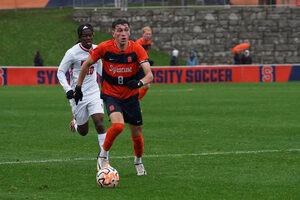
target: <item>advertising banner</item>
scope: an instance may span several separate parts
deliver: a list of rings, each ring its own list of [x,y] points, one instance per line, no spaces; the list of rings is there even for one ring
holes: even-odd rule
[[[158,67],[153,67],[152,70],[154,77],[153,83],[159,84],[163,83],[167,84],[180,83],[201,83],[234,82],[275,82],[296,81],[300,81],[300,65],[274,65],[248,66],[242,65],[244,66],[206,66],[184,67],[166,67],[162,68]]]
[[[154,75],[153,84],[168,84],[191,83],[215,83],[238,82],[277,82],[296,81],[300,81],[300,64],[298,65],[257,65],[245,66],[247,65],[239,66],[235,65],[229,66],[200,66],[188,67],[184,66],[180,67],[152,67],[153,77]],[[57,76],[57,67],[0,67],[0,85],[58,85],[59,83]],[[98,83],[100,83],[100,78],[98,74]],[[67,72],[67,79],[69,79],[69,73]]]

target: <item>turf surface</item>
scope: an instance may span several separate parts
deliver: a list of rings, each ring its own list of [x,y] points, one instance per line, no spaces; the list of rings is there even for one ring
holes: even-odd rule
[[[140,199],[238,199],[300,199],[300,169],[299,98],[300,83],[295,82],[287,83],[246,83],[153,85],[141,103],[144,121],[143,132],[145,142],[144,165],[149,175],[137,178],[133,164],[133,148],[128,125],[116,140],[110,152],[110,164],[120,172],[120,183],[116,189],[100,189],[96,183],[96,156],[99,150],[96,134],[92,123],[90,123],[90,133],[84,137],[68,131],[68,124],[71,118],[71,111],[62,88],[58,86],[10,86],[0,87],[0,153],[0,199],[126,199],[131,200]],[[106,128],[110,126],[106,116]]]

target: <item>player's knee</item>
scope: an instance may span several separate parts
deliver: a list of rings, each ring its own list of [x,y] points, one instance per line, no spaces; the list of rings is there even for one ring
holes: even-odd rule
[[[112,129],[113,128],[115,132],[120,133],[122,132],[124,128],[124,124],[122,123],[113,123],[112,125]]]
[[[104,123],[104,121],[97,121],[99,122],[95,123],[95,126],[98,133],[105,133],[106,131]]]
[[[150,84],[147,84],[144,86],[147,91],[150,87]]]
[[[77,128],[77,132],[82,136],[86,136],[88,134],[89,128],[88,123],[86,123],[82,125],[78,125]]]

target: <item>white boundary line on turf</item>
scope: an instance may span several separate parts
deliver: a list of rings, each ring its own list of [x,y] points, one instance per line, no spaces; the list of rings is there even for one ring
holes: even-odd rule
[[[151,158],[170,157],[175,157],[194,156],[202,156],[217,155],[236,154],[248,154],[267,153],[286,152],[300,152],[300,149],[287,149],[285,150],[266,150],[246,151],[226,152],[219,152],[201,153],[181,154],[172,154],[152,155],[144,155],[143,158]],[[58,162],[78,161],[96,160],[96,158],[72,158],[68,159],[58,159],[38,160],[34,160],[16,161],[0,162],[0,165],[5,165],[24,164],[39,163]],[[133,158],[133,156],[112,156],[109,158],[116,159],[124,159]]]

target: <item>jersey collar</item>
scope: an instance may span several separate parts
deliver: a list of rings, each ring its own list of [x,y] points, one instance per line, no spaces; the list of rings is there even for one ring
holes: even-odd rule
[[[79,47],[84,51],[88,52],[93,49],[93,45],[90,49],[86,49],[85,47],[83,47],[81,43],[79,43]]]
[[[127,50],[127,48],[131,46],[131,42],[129,39],[128,41],[126,49],[123,51],[121,51],[118,47],[116,43],[116,41],[117,40],[113,39],[114,47],[118,49],[118,51],[123,52]]]

